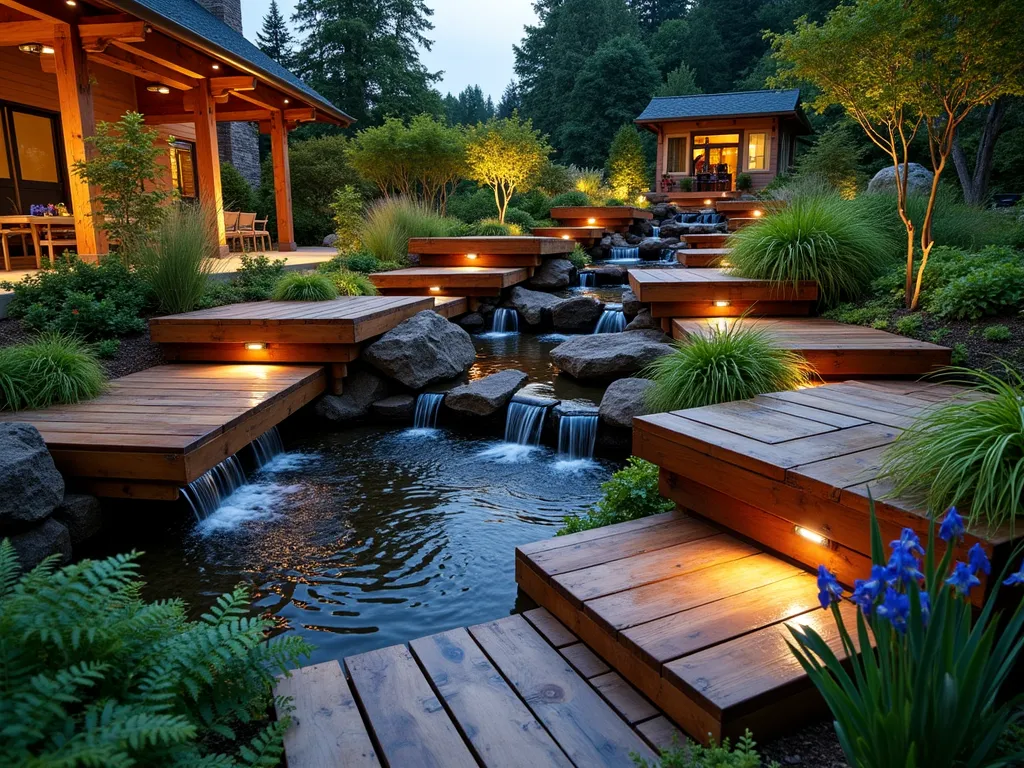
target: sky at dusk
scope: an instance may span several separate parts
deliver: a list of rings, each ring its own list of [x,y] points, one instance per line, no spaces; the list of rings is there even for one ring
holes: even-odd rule
[[[513,45],[521,41],[524,27],[537,21],[531,0],[427,0],[427,5],[434,10],[433,21],[435,29],[427,36],[435,42],[431,51],[422,53],[422,61],[429,70],[445,72],[436,87],[443,93],[458,93],[468,85],[477,84],[497,102],[507,84],[513,77]],[[242,0],[244,34],[254,41],[271,0]],[[278,0],[279,7],[289,21],[295,5],[295,0]]]

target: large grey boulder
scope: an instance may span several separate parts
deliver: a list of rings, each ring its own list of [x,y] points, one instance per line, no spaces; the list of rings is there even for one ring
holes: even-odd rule
[[[377,401],[372,404],[371,409],[374,415],[384,420],[391,421],[412,421],[415,413],[415,397],[403,394],[390,396]]]
[[[662,333],[661,325],[658,320],[653,318],[649,309],[643,308],[626,326],[624,331],[640,331],[655,330]]]
[[[557,297],[545,292],[529,290],[521,286],[515,286],[512,291],[510,297],[510,303],[517,310],[524,321],[529,325],[537,326],[542,324],[546,310],[548,312],[562,300]]]
[[[373,372],[360,368],[351,371],[344,381],[343,395],[326,395],[317,402],[315,409],[317,415],[331,422],[344,423],[355,421],[367,417],[373,403],[387,396],[387,382]]]
[[[530,287],[539,290],[552,291],[569,287],[577,270],[570,260],[554,258],[555,259],[545,259],[529,281]]]
[[[628,269],[621,265],[607,264],[593,267],[591,270],[595,275],[595,280],[598,285],[620,285],[625,283],[627,279]]]
[[[60,563],[65,564],[70,561],[72,552],[71,538],[68,529],[61,523],[50,517],[28,530],[10,537],[11,542],[17,555],[19,564],[23,572],[32,569],[47,557],[55,554],[60,556]]]
[[[568,332],[588,332],[593,330],[604,309],[604,303],[589,296],[577,296],[559,301],[551,310],[552,325],[556,330]]]
[[[650,379],[636,378],[624,378],[611,383],[604,394],[599,407],[599,417],[601,422],[609,426],[624,428],[632,428],[632,419],[636,416],[646,415],[651,412],[645,402],[645,396],[648,389],[654,385]]]
[[[666,245],[661,238],[650,237],[641,241],[638,246],[640,258],[646,260],[657,260],[661,258],[661,254]]]
[[[907,190],[909,195],[920,194],[929,194],[934,176],[933,172],[918,163],[909,163],[908,168],[908,179]],[[884,193],[895,192],[896,186],[896,169],[892,166],[886,166],[877,172],[868,183],[867,192],[872,193]],[[903,173],[903,164],[899,164],[899,171],[901,178]]]
[[[460,376],[471,366],[477,355],[470,336],[465,330],[431,310],[424,310],[401,323],[363,351],[363,359],[378,370],[412,390],[418,390],[430,384]]]
[[[48,517],[60,503],[64,495],[64,482],[54,463],[38,430],[30,424],[18,422],[0,423],[0,529],[23,527]]]
[[[486,326],[487,323],[484,317],[478,312],[474,312],[465,315],[458,319],[457,321],[460,326],[471,333],[482,331]]]
[[[102,527],[102,514],[99,500],[94,496],[83,494],[66,494],[61,503],[53,513],[53,519],[65,526],[69,533],[71,546],[75,547],[89,539],[100,531]]]
[[[638,300],[631,288],[626,288],[622,294],[621,301],[624,315],[627,320],[631,320],[637,316],[643,308],[643,304]]]
[[[551,351],[552,358],[561,371],[575,378],[585,380],[609,380],[632,376],[660,357],[672,352],[672,346],[654,339],[642,332],[621,332],[619,333],[581,335],[566,341]]]
[[[460,414],[478,416],[490,416],[505,407],[511,400],[514,394],[528,382],[528,376],[525,372],[517,370],[504,370],[452,389],[446,395],[444,401],[446,407]]]

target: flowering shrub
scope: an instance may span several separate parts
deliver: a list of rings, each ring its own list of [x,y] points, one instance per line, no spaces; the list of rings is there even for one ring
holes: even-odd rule
[[[904,529],[900,538],[890,544],[891,556],[885,561],[880,532],[872,506],[872,569],[867,578],[856,580],[849,599],[859,606],[855,639],[838,609],[845,593],[835,576],[821,565],[818,572],[819,598],[824,609],[832,609],[849,662],[845,666],[822,638],[811,628],[790,629],[796,642],[791,649],[828,704],[834,717],[837,736],[850,764],[863,768],[938,768],[972,766],[991,768],[1020,764],[1024,753],[1000,754],[1001,734],[1023,718],[1016,701],[999,696],[1024,643],[1024,600],[1005,622],[994,612],[998,590],[997,582],[979,614],[974,612],[969,593],[981,583],[979,575],[991,575],[991,565],[980,543],[969,549],[967,560],[953,563],[954,545],[964,533],[964,519],[951,507],[937,533],[950,546],[937,563],[932,535],[926,551],[912,529]],[[1004,585],[1024,585],[1024,563],[1018,572],[1000,577]]]

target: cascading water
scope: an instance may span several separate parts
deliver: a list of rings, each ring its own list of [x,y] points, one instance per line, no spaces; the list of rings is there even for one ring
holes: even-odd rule
[[[518,334],[519,330],[518,318],[518,314],[517,310],[510,308],[497,308],[494,313],[492,323],[492,332],[503,334]]]
[[[540,442],[544,417],[546,412],[546,407],[517,401],[513,401],[509,405],[506,422],[504,438],[505,442],[531,446],[538,446]]]
[[[274,427],[255,439],[251,444],[255,459],[255,463],[258,469],[262,469],[275,457],[284,452],[284,446],[277,427]]]
[[[621,304],[606,304],[604,311],[599,319],[594,332],[595,334],[608,333],[615,333],[623,331],[627,325]]]
[[[593,457],[597,434],[598,424],[598,415],[594,413],[564,414],[559,421],[559,443],[558,450],[559,456],[572,460],[589,459]]]
[[[635,261],[639,260],[639,247],[634,246],[632,247],[611,247],[611,257],[608,261]]]
[[[596,274],[591,271],[580,271],[578,276],[579,278],[579,287],[596,287]]]
[[[660,226],[658,226],[652,225],[652,237],[661,239],[660,238]]]
[[[417,397],[414,415],[414,429],[436,429],[439,411],[444,397],[443,393],[422,393]]]

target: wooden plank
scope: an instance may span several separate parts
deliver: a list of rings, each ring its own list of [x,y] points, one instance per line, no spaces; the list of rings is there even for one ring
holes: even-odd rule
[[[653,218],[653,214],[649,211],[629,206],[563,206],[552,208],[549,215],[553,220],[561,222],[569,220],[575,221],[595,218],[597,222],[585,222],[592,226],[603,221],[642,220],[649,220]]]
[[[426,672],[483,766],[519,766],[526,768],[549,765],[570,768],[572,764],[540,723],[501,676],[465,629],[458,629],[414,640],[410,644],[412,651]]]
[[[523,612],[523,614],[539,633],[555,647],[560,648],[578,641],[576,637],[555,617],[546,608],[540,607]]]
[[[501,620],[471,627],[471,634],[573,762],[577,765],[596,766],[631,766],[630,754],[635,752],[645,759],[654,760],[654,753],[640,738],[601,698],[588,683],[577,675],[550,645],[520,616],[511,616]]]
[[[664,750],[682,746],[686,740],[685,736],[666,716],[659,716],[638,724],[637,729],[652,746],[659,750]]]
[[[291,714],[292,724],[283,737],[288,768],[325,768],[329,766],[343,766],[354,768],[372,768],[380,765],[369,736],[347,682],[337,660],[292,670],[290,677],[279,678],[274,690],[274,695],[292,697],[295,709]]]
[[[429,766],[433,768],[475,768],[477,763],[446,711],[405,645],[397,645],[345,658],[354,688],[385,759],[392,766]]]
[[[833,431],[837,429],[817,420],[810,420],[790,414],[784,414],[749,401],[738,401],[709,406],[689,409],[685,411],[685,418],[720,429],[749,437],[770,444],[779,443]]]
[[[620,675],[613,670],[593,678],[589,681],[625,720],[632,724],[657,716],[658,712],[656,708]]]
[[[521,545],[517,548],[517,552],[526,556],[530,556],[553,549],[578,545],[582,543],[609,536],[618,536],[627,531],[634,531],[653,526],[657,526],[671,521],[683,519],[687,516],[677,511],[671,511],[617,524],[613,526],[605,526],[591,529],[577,533],[558,536]]]
[[[408,252],[412,254],[425,255],[457,255],[474,254],[479,256],[516,255],[531,255],[535,256],[556,255],[571,253],[575,244],[556,237],[496,236],[485,237],[469,236],[471,237],[415,237],[409,239]]]
[[[584,678],[591,678],[608,672],[610,668],[605,662],[583,643],[577,642],[559,649],[562,655]]]

